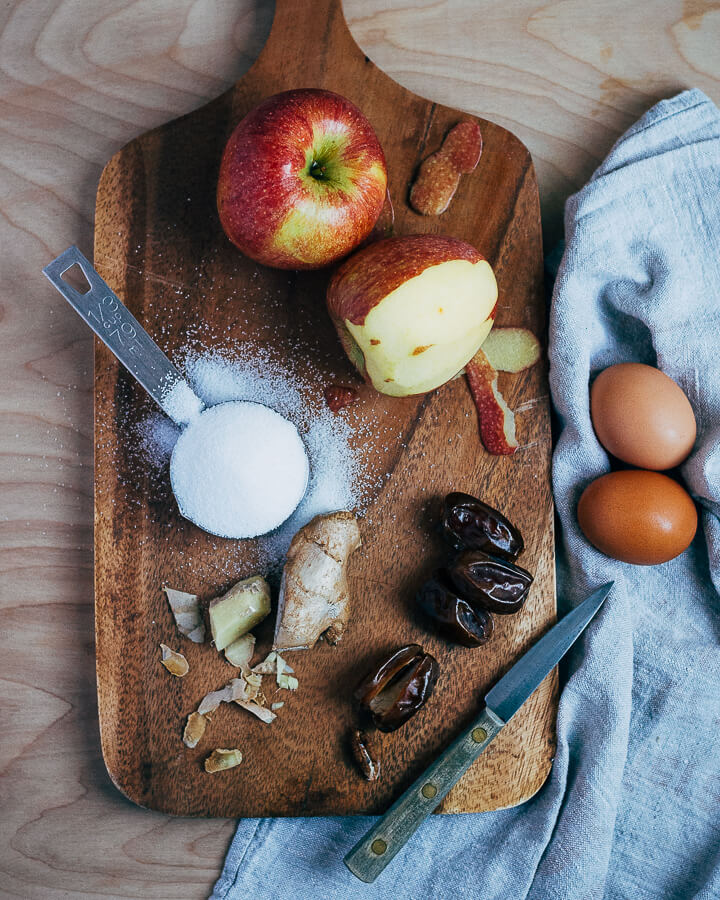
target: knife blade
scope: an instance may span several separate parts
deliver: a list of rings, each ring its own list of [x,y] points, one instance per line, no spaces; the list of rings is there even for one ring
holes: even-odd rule
[[[610,581],[596,590],[577,607],[565,616],[525,653],[485,696],[485,706],[477,719],[446,749],[358,842],[343,860],[353,875],[370,884],[377,878],[427,817],[434,811],[450,790],[527,700],[567,652],[589,623],[609,594],[614,583]]]

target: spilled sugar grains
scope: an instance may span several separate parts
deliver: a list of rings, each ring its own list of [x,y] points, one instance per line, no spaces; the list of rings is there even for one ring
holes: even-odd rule
[[[380,487],[368,473],[362,440],[353,440],[370,434],[367,424],[356,422],[352,425],[341,415],[334,415],[323,400],[323,375],[307,367],[300,376],[260,345],[245,342],[231,348],[206,350],[194,348],[174,356],[174,361],[184,372],[193,391],[208,406],[238,400],[260,403],[270,407],[295,425],[307,450],[310,463],[310,475],[306,493],[296,510],[282,526],[255,540],[252,563],[247,559],[247,545],[229,543],[225,557],[224,570],[229,576],[237,571],[234,562],[235,553],[244,570],[249,564],[261,571],[278,571],[293,535],[316,515],[345,509],[363,512],[374,489]],[[181,430],[159,411],[151,410],[134,429],[139,444],[138,463],[154,475],[153,492],[172,503],[169,486],[163,491],[167,478],[167,465]],[[176,560],[176,570],[181,570],[184,560]]]

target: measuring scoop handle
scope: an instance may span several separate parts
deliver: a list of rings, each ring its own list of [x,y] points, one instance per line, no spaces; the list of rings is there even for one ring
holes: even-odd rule
[[[145,330],[100,276],[89,261],[76,246],[71,246],[43,269],[44,274],[87,324],[145,389],[168,416],[181,425],[186,423],[179,408],[187,409],[189,399],[198,412],[204,405],[193,393],[187,382]],[[83,294],[61,277],[75,265],[79,265],[91,289]],[[180,388],[185,403],[172,402],[171,397],[178,397],[176,385]]]

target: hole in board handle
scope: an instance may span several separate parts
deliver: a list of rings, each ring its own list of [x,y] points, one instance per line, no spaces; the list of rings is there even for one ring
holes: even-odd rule
[[[82,268],[78,263],[75,263],[61,274],[61,279],[77,292],[82,295],[86,294],[91,290],[91,286]]]

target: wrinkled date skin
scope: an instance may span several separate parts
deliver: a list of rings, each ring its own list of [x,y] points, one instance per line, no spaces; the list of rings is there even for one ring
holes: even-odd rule
[[[524,604],[534,577],[530,573],[509,561],[498,558],[477,550],[466,550],[459,555],[449,569],[450,578],[458,593],[473,605],[479,605],[491,612],[502,614],[512,614],[518,612]]]
[[[442,525],[443,536],[452,547],[457,550],[469,549],[482,551],[514,562],[524,549],[524,541],[518,529],[502,514],[480,500],[462,492],[454,492],[447,495],[444,502]]]
[[[416,596],[416,605],[433,619],[439,631],[452,641],[467,647],[477,647],[486,643],[492,635],[494,628],[494,621],[491,613],[481,607],[475,608],[458,594],[451,582],[448,570],[440,569],[423,584]]]
[[[354,696],[361,709],[370,716],[374,725],[383,732],[391,732],[401,727],[420,709],[431,695],[438,675],[438,665],[435,659],[415,643],[401,648],[394,653],[375,670],[369,673],[356,689]]]

